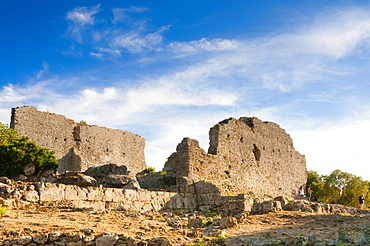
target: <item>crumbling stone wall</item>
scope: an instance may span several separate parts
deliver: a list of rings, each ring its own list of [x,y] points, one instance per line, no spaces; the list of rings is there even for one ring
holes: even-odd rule
[[[305,157],[294,150],[292,139],[279,125],[269,122],[263,122],[257,118],[249,118],[243,117],[237,120],[233,118],[222,121],[210,129],[210,146],[207,153],[199,147],[198,141],[186,137],[177,147],[177,151],[169,157],[164,168],[168,175],[177,177],[186,176],[196,181],[202,181],[214,185],[221,196],[240,194],[247,194],[258,197],[267,196],[275,197],[280,195],[291,197],[296,195],[299,187],[307,181]],[[211,194],[202,194],[206,197]]]
[[[112,163],[119,165],[126,165],[133,174],[141,171],[146,168],[144,152],[145,144],[145,138],[129,132],[96,126],[78,124],[64,116],[51,113],[38,111],[35,107],[27,106],[12,109],[11,128],[15,129],[20,135],[27,136],[32,140],[42,147],[55,151],[58,162],[58,172],[62,173],[68,171],[84,171],[89,167],[102,165]]]
[[[142,189],[137,190],[131,189],[91,187],[82,187],[74,185],[70,185],[51,183],[33,182],[35,183],[24,183],[18,184],[12,181],[12,185],[0,189],[0,204],[10,207],[20,208],[34,204],[42,204],[53,203],[55,206],[68,204],[75,208],[83,208],[96,210],[121,209],[129,211],[151,211],[192,210],[196,208],[194,204],[194,194],[180,195],[174,192],[150,191]]]

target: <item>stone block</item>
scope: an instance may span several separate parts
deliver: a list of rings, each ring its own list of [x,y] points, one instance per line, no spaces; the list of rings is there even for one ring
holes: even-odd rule
[[[34,202],[40,201],[39,200],[39,195],[37,191],[26,191],[23,196],[23,199],[27,201]]]
[[[112,193],[113,197],[112,201],[115,202],[121,202],[125,201],[125,191],[126,193],[125,189],[112,189]]]
[[[57,184],[59,185],[54,184],[52,185],[42,185],[35,188],[38,190],[40,201],[58,201],[65,200],[65,190],[66,186],[65,185]]]
[[[71,185],[67,185],[65,188],[65,194],[64,196],[66,200],[86,200],[87,198],[87,194],[86,192],[87,190],[77,186]]]
[[[99,187],[93,187],[95,188],[90,187],[88,188],[87,189],[87,193],[86,191],[87,196],[87,200],[92,201],[96,201],[101,200],[104,195],[104,189]]]
[[[133,201],[137,199],[137,193],[141,191],[131,190],[127,189],[129,190],[125,190],[125,194],[124,194],[126,201]]]
[[[152,193],[153,193],[152,191],[144,190],[140,190],[135,194],[137,194],[136,197],[137,200],[146,201],[150,201],[152,198]]]
[[[164,206],[165,208],[165,204],[169,201],[162,196],[158,196],[156,197],[151,199],[151,203],[154,211],[160,211]]]
[[[113,189],[114,190],[113,188],[107,188],[105,189],[104,190],[104,194],[103,192],[104,196],[103,194],[102,200],[106,202],[112,202],[114,198],[115,193],[114,193]]]

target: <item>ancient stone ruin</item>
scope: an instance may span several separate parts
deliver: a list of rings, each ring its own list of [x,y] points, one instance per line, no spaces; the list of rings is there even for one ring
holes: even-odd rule
[[[147,213],[157,211],[173,214],[189,214],[185,221],[176,216],[173,221],[165,220],[175,228],[186,226],[187,230],[194,230],[194,237],[200,237],[196,230],[201,227],[207,227],[206,232],[213,232],[217,224],[213,223],[208,226],[208,220],[202,219],[203,214],[214,213],[222,217],[219,221],[219,229],[227,228],[235,225],[249,214],[262,214],[285,210],[322,214],[349,214],[361,216],[370,212],[341,205],[310,202],[305,200],[291,200],[298,196],[298,188],[307,181],[305,158],[295,150],[290,136],[275,123],[261,121],[257,118],[228,119],[220,122],[210,129],[209,135],[210,143],[208,153],[200,147],[197,140],[184,138],[167,161],[162,171],[152,174],[147,174],[141,171],[146,168],[144,155],[145,139],[132,133],[95,126],[79,124],[63,116],[39,111],[33,107],[19,107],[12,110],[11,127],[21,135],[27,136],[41,146],[55,151],[59,164],[59,172],[65,172],[63,177],[48,182],[12,180],[0,176],[0,204],[6,208],[34,208],[40,206],[55,208],[79,209],[83,211],[97,210],[134,211],[140,216]],[[114,235],[106,234],[92,235],[87,228],[75,234],[60,234],[56,232],[22,236],[15,239],[0,242],[1,245],[135,245],[131,239],[141,240],[141,237],[128,238],[124,235]],[[369,234],[368,230],[356,229],[338,230],[338,243],[344,242],[359,245],[364,243]],[[286,238],[276,244],[283,245],[322,244],[313,237],[293,237],[288,234]],[[136,245],[149,245],[148,241],[141,241]],[[157,240],[155,245],[170,245]],[[321,243],[330,245],[335,241],[329,240]],[[180,225],[183,220],[188,224]]]
[[[12,109],[12,113],[10,126],[17,131],[20,135],[27,136],[34,141],[40,146],[55,151],[58,162],[58,172],[63,173],[67,171],[84,171],[90,167],[113,163],[119,165],[125,165],[132,173],[136,173],[146,168],[145,158],[144,154],[145,142],[144,138],[133,133],[91,125],[87,125],[79,124],[64,116],[51,113],[38,111],[35,107],[26,106]]]
[[[305,157],[294,150],[292,139],[279,125],[269,122],[263,122],[257,118],[243,117],[237,120],[233,118],[222,121],[211,128],[209,133],[210,145],[207,153],[200,148],[197,140],[186,138],[177,146],[177,151],[170,156],[163,169],[168,177],[186,177],[195,182],[201,181],[213,185],[216,192],[223,196],[234,194],[247,194],[260,197],[269,196],[279,196],[294,197],[297,193],[299,187],[305,184],[307,178]]]
[[[200,147],[197,140],[186,138],[177,146],[176,152],[169,157],[162,171],[152,174],[140,172],[146,168],[144,156],[145,139],[132,133],[95,126],[79,124],[63,116],[39,111],[35,108],[27,106],[12,109],[11,127],[18,131],[20,135],[28,136],[39,145],[55,151],[59,162],[58,172],[67,172],[67,176],[57,179],[65,184],[72,184],[84,187],[97,187],[101,186],[115,188],[132,189],[142,193],[141,189],[153,191],[169,192],[167,203],[171,209],[182,210],[207,210],[220,211],[231,214],[243,212],[250,212],[255,198],[273,198],[279,196],[291,198],[297,196],[298,188],[307,181],[305,158],[294,149],[291,137],[275,123],[261,121],[257,118],[250,118],[244,117],[238,119],[231,118],[220,122],[210,129],[210,145],[207,153]],[[124,165],[123,173],[114,173],[110,171],[103,177],[98,177],[88,172],[98,166],[105,170],[119,170],[115,165]],[[82,194],[77,200],[92,204],[89,198],[90,191]],[[73,200],[65,196],[62,200]]]

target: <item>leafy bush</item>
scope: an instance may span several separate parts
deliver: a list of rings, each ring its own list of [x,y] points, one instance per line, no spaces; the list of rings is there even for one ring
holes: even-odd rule
[[[22,173],[24,166],[30,164],[34,165],[37,172],[47,169],[56,169],[57,165],[56,159],[54,155],[54,151],[49,151],[48,149],[37,146],[35,142],[29,141],[29,137],[20,137],[14,130],[9,128],[6,124],[1,123],[0,128],[0,176],[5,176],[9,178],[13,178],[17,176]]]
[[[145,169],[142,171],[145,173],[151,174],[156,172],[155,168],[153,167],[149,167]]]

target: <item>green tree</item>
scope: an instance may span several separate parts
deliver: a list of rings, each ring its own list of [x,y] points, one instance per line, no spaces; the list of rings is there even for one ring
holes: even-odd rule
[[[346,172],[343,172],[339,170],[335,170],[329,175],[321,176],[323,183],[322,190],[318,190],[318,196],[317,201],[328,203],[337,204],[342,204],[347,206],[358,207],[358,201],[357,199],[360,194],[368,194],[368,182],[362,180],[362,178]]]
[[[56,169],[57,163],[56,159],[54,155],[54,151],[49,151],[48,149],[37,146],[35,142],[29,141],[28,137],[22,137],[17,134],[14,130],[10,128],[5,124],[1,123],[0,128],[0,176],[5,176],[11,178],[13,178],[22,173],[24,166],[28,164],[33,164],[37,172],[47,169]]]
[[[364,194],[366,195],[368,192],[368,182],[363,180],[359,177],[351,174],[349,179],[346,185],[343,189],[339,202],[340,204],[344,204],[353,207],[359,207],[358,199],[359,195]]]
[[[324,183],[322,179],[319,174],[315,171],[308,171],[307,174],[307,182],[306,187],[310,186],[313,192],[312,193],[312,197],[311,201],[319,201],[319,199],[322,195],[322,194]]]
[[[20,138],[19,137],[16,131],[10,128],[9,127],[7,124],[4,124],[0,122],[0,144],[2,145],[9,144],[14,140],[18,138]]]

